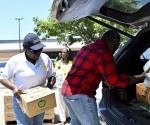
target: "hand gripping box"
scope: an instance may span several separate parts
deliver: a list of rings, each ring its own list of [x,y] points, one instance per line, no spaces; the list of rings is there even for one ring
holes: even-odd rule
[[[39,114],[55,107],[56,107],[56,104],[55,95],[54,91],[53,91],[46,87],[38,87],[40,86],[33,88],[25,90],[25,93],[27,94],[21,94],[21,107],[22,109],[30,118]]]

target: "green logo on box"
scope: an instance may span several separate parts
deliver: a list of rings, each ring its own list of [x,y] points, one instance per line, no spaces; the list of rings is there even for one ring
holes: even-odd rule
[[[41,100],[38,102],[38,106],[41,108],[45,107],[46,103],[46,101],[45,100]]]

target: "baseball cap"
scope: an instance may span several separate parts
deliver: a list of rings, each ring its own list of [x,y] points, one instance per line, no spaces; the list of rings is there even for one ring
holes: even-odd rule
[[[42,43],[38,36],[36,34],[32,33],[28,33],[24,38],[23,43],[23,47],[25,48],[29,48],[33,50],[38,50],[43,48],[44,47],[46,46],[43,44]]]

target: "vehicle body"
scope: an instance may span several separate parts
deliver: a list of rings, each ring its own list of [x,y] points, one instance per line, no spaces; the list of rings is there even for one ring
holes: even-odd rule
[[[133,26],[141,29],[136,36],[133,36],[117,29],[116,30],[121,33],[131,38],[129,40],[122,48],[120,48],[114,56],[116,63],[118,72],[121,73],[131,75],[139,74],[143,72],[143,67],[147,60],[142,54],[150,47],[150,29],[149,25],[150,17],[150,0],[133,0],[129,1],[123,0],[81,0],[66,0],[57,0],[53,2],[52,11],[52,17],[58,20],[63,21],[67,21],[79,19],[85,17],[89,19],[98,23],[103,24],[97,18],[93,18],[93,16],[100,17],[119,24],[125,26]],[[100,104],[99,103],[101,118],[109,125],[150,125],[150,114],[149,110],[145,109],[137,100],[136,95],[136,85],[131,85],[123,89],[115,87],[111,87],[107,85],[103,81],[102,98]],[[117,6],[113,6],[112,2],[118,2]],[[121,5],[126,5],[127,10]],[[133,2],[135,6],[130,7]],[[99,8],[97,5],[95,4],[99,4]],[[115,29],[114,27],[111,28]]]

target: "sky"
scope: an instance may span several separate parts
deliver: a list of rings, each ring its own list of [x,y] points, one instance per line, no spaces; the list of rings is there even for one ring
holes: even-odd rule
[[[34,32],[33,30],[35,26],[33,22],[33,17],[39,17],[39,19],[45,20],[47,19],[50,12],[49,11],[51,7],[53,0],[0,0],[0,40],[18,40],[19,38],[18,21],[14,19],[17,18],[24,18],[24,19],[20,21],[20,38],[23,39],[26,34],[30,32]],[[148,0],[144,0],[142,2],[144,3]]]
[[[20,21],[20,39],[23,39],[26,34],[30,32],[34,32],[33,30],[35,26],[33,21],[33,17],[39,17],[39,19],[45,20],[48,18],[50,11],[51,5],[53,1],[54,0],[0,0],[0,40],[18,40],[19,38],[19,30],[18,21],[14,19],[17,18],[25,18]]]

